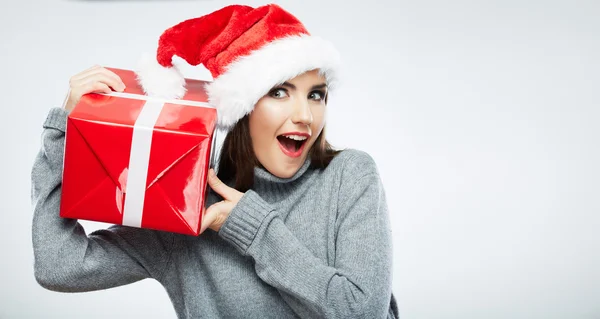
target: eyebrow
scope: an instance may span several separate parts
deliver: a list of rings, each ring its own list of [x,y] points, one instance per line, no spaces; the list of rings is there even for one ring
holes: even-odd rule
[[[327,88],[327,84],[325,83],[321,83],[323,84],[314,85],[311,89],[311,90],[318,89]]]
[[[311,90],[318,89],[326,88],[327,86],[327,84],[325,83],[320,83],[322,84],[318,84],[311,87]],[[296,90],[296,86],[286,81],[287,82],[282,83],[281,86],[287,87],[293,90]]]
[[[288,87],[293,90],[297,89],[296,88],[296,86],[286,81],[287,82],[282,83],[281,86]]]

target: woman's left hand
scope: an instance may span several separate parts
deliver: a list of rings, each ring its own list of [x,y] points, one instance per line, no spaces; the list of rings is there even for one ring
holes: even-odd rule
[[[208,176],[208,183],[211,188],[225,200],[216,203],[205,209],[200,232],[201,233],[210,228],[218,232],[228,217],[231,211],[237,204],[244,194],[235,189],[228,186],[219,179],[213,169],[210,168]]]

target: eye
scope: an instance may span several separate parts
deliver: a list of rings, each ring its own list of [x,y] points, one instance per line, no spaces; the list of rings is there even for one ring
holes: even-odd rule
[[[273,97],[274,98],[280,99],[288,96],[288,93],[286,89],[282,88],[275,88],[269,92],[269,96]]]
[[[319,101],[323,100],[325,96],[325,92],[320,90],[315,90],[317,91],[312,91],[309,95],[309,99],[316,100],[314,101]]]

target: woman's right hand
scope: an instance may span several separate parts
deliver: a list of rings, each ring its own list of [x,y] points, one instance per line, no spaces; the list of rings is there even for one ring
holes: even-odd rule
[[[70,86],[70,92],[64,107],[69,113],[79,101],[83,95],[94,92],[109,93],[113,90],[116,91],[121,92],[125,89],[125,85],[119,76],[113,72],[101,66],[96,65],[71,77],[69,82]]]

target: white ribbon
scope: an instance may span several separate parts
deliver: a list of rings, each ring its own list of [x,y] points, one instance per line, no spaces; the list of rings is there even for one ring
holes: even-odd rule
[[[128,226],[141,227],[146,188],[147,177],[152,140],[153,128],[160,115],[164,103],[156,101],[147,101],[144,105],[134,125],[128,170],[126,187],[125,191],[126,195],[125,199],[122,224]]]
[[[202,102],[182,100],[170,100],[134,94],[116,92],[112,92],[104,95],[141,100],[146,101],[134,125],[126,185],[122,224],[128,226],[141,228],[146,188],[147,178],[152,140],[154,127],[161,113],[164,104],[167,103],[190,106],[214,108],[214,106]]]
[[[99,94],[109,96],[119,97],[131,99],[160,102],[163,104],[173,104],[198,107],[215,108],[214,106],[208,103],[204,102],[185,100],[167,99],[149,96],[137,94],[118,92],[113,92],[107,93],[97,93]]]

